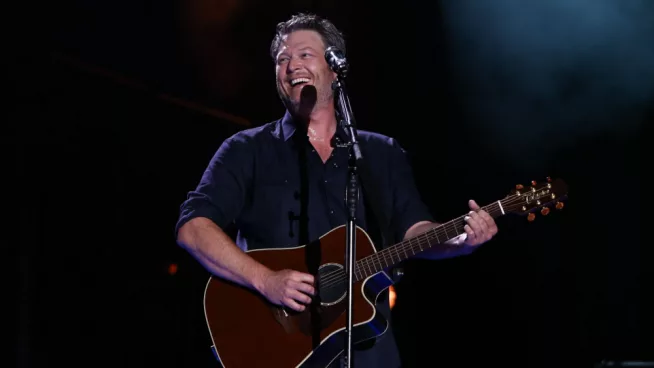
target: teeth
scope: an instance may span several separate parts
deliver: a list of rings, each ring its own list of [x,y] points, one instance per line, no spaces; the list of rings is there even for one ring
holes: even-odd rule
[[[300,83],[306,82],[307,84],[309,81],[309,79],[307,78],[298,78],[291,80],[291,85],[294,86]]]

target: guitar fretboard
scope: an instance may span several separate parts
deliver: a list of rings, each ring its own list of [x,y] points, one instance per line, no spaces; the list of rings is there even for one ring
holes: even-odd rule
[[[442,244],[464,233],[465,220],[466,214],[442,224],[416,236],[386,248],[376,253],[356,261],[354,278],[355,282],[366,278],[428,249],[438,245],[449,246]],[[513,203],[508,203],[508,198],[497,201],[481,208],[494,218],[498,217],[506,213],[508,207],[513,207]]]

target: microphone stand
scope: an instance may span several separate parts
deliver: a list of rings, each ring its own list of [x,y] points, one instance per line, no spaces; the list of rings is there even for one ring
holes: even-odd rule
[[[345,368],[351,367],[352,359],[352,330],[353,302],[352,298],[354,271],[355,273],[354,264],[356,244],[356,227],[355,223],[356,217],[356,211],[359,198],[359,187],[357,169],[357,164],[362,158],[362,156],[357,136],[356,125],[353,115],[344,81],[344,76],[338,73],[338,78],[332,83],[332,88],[338,96],[337,104],[337,108],[341,118],[341,124],[345,129],[350,141],[345,144],[350,149],[348,169],[348,177],[345,196],[345,204],[347,208],[348,216],[348,220],[346,226],[346,239],[345,270],[347,277],[347,288],[346,325],[345,329],[346,335],[344,350],[345,356]]]

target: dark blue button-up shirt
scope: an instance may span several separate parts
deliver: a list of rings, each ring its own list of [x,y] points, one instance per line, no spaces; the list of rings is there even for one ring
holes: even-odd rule
[[[238,227],[237,244],[244,250],[298,246],[317,239],[337,226],[346,224],[348,218],[344,200],[348,170],[349,149],[337,145],[328,161],[324,162],[310,144],[305,134],[299,134],[288,111],[282,119],[254,128],[239,132],[224,141],[211,160],[195,190],[190,192],[186,201],[182,204],[177,229],[194,217],[208,217],[223,229],[232,224]],[[371,183],[377,186],[378,198],[364,198],[368,192],[364,186],[357,210],[357,225],[369,232],[370,208],[364,205],[365,199],[377,201],[393,237],[387,243],[401,241],[409,227],[421,220],[432,220],[430,213],[421,200],[414,183],[411,168],[403,150],[396,140],[380,134],[358,130],[359,142],[373,179]],[[335,136],[336,143],[348,138],[340,127]],[[379,251],[383,244],[374,244]],[[375,234],[369,234],[376,240]]]

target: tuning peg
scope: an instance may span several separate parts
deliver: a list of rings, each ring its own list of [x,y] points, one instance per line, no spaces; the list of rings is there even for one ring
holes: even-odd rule
[[[521,190],[525,188],[524,187],[522,184],[517,184],[516,187],[517,190]]]
[[[532,180],[531,183],[532,186],[536,186],[537,184],[538,183],[534,180]]]
[[[545,216],[549,214],[550,210],[550,208],[548,207],[543,207],[541,210],[541,214]]]
[[[532,222],[533,221],[535,220],[535,214],[533,213],[529,213],[527,217],[528,221]]]
[[[548,183],[551,183],[552,181],[551,177],[547,176],[546,179]]]
[[[564,203],[562,202],[556,202],[556,206],[555,204],[556,209],[560,210],[564,207]]]

